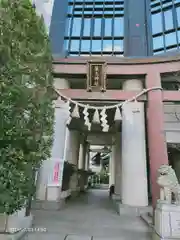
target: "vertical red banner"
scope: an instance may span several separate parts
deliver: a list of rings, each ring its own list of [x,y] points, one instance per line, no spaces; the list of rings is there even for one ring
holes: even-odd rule
[[[53,183],[58,183],[59,181],[59,173],[60,167],[60,163],[56,162],[58,163],[55,163],[53,177]]]

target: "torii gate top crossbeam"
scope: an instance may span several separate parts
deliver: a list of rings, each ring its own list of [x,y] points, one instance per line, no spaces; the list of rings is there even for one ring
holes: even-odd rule
[[[99,101],[97,100],[103,101],[101,100],[110,101],[124,101],[129,99],[137,95],[140,92],[135,91],[131,91],[115,90],[107,90],[107,91],[102,93],[100,92],[87,92],[86,90],[80,89],[58,89],[57,92],[61,93],[65,96],[72,99],[77,100],[94,100]],[[179,102],[180,100],[180,91],[163,91],[163,101],[166,102]],[[138,101],[147,101],[147,97],[148,96],[144,95],[139,98],[138,97]]]

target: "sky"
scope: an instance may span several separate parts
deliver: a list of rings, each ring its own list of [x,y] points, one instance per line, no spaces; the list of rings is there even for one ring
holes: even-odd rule
[[[35,2],[37,11],[38,13],[43,15],[45,23],[48,29],[49,29],[51,18],[52,12],[54,1],[55,0],[31,0]]]

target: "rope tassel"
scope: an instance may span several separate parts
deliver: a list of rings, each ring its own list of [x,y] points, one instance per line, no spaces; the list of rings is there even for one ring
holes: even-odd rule
[[[107,125],[103,127],[102,130],[104,132],[108,132],[109,130],[109,125]]]
[[[71,123],[72,117],[76,118],[80,118],[79,107],[85,108],[83,113],[84,115],[85,124],[88,128],[89,132],[91,129],[91,123],[88,117],[89,113],[88,114],[88,110],[95,110],[95,112],[93,118],[93,122],[98,124],[102,123],[101,124],[103,131],[108,131],[109,125],[108,125],[106,110],[111,109],[116,109],[114,119],[114,121],[120,121],[125,118],[131,124],[133,124],[133,113],[137,113],[141,111],[141,106],[138,105],[137,99],[151,91],[159,90],[163,91],[162,87],[160,86],[155,86],[157,87],[148,88],[143,90],[135,96],[127,100],[122,103],[114,104],[116,105],[107,106],[101,107],[103,106],[92,106],[86,105],[82,103],[79,103],[63,95],[58,89],[54,89],[56,93],[62,97],[62,99],[68,101],[68,104],[71,103],[75,105],[75,107],[71,115],[69,109],[69,116],[70,116],[67,122],[67,123]],[[134,107],[130,107],[129,103],[133,102],[135,101]],[[122,115],[121,112],[119,108],[123,109],[122,110]],[[98,110],[101,111],[100,116]],[[100,118],[101,115],[101,120]]]
[[[96,109],[93,117],[93,123],[100,124],[99,114],[98,109]]]
[[[86,106],[83,111],[84,117],[84,122],[85,126],[89,127],[88,128],[88,131],[92,130],[91,129],[91,124],[88,116],[89,116],[88,110],[88,106]]]
[[[76,104],[73,111],[71,115],[72,118],[80,118],[79,109],[78,110],[78,105]]]
[[[91,131],[91,123],[89,123],[88,127],[88,131]]]
[[[119,107],[116,107],[115,116],[114,117],[114,121],[122,121],[122,115],[120,110]]]
[[[100,117],[102,129],[103,132],[108,132],[109,128],[109,127],[107,119],[106,108],[104,108],[100,113],[101,119]]]
[[[89,115],[88,111],[88,107],[85,107],[83,111],[84,119],[84,123],[87,127],[89,123],[90,122],[88,117]]]

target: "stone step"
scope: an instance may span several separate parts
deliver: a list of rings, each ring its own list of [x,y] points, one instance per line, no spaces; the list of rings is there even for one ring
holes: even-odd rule
[[[146,212],[148,213],[144,213],[140,215],[141,219],[150,227],[153,228],[153,222],[152,213],[150,212]]]
[[[33,200],[32,203],[32,209],[37,210],[59,210],[63,208],[64,208],[65,204],[65,200],[63,199],[61,199],[61,200],[57,202],[55,201],[50,201],[44,200],[46,201],[38,200]]]

